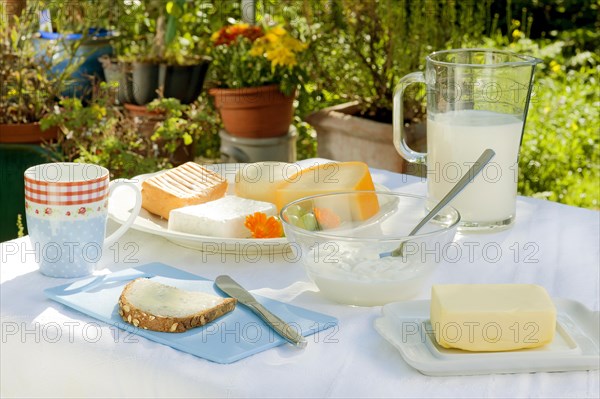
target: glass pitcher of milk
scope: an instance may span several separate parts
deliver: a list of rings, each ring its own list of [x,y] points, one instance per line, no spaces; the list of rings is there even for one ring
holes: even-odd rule
[[[393,103],[393,127],[395,147],[404,158],[413,163],[423,163],[427,164],[428,199],[431,207],[437,203],[463,175],[486,148],[494,149],[496,156],[464,191],[456,197],[452,204],[461,214],[460,230],[495,230],[510,226],[515,221],[518,171],[518,154],[533,85],[534,66],[542,60],[536,58],[503,51],[483,49],[460,49],[435,52],[426,57],[426,71],[412,73],[403,77],[395,89]],[[404,130],[403,107],[405,89],[412,83],[425,83],[427,88],[427,153],[420,153],[408,148]]]

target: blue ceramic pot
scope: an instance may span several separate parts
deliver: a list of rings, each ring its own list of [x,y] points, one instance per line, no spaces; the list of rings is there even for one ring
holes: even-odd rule
[[[49,72],[56,76],[63,72],[65,68],[69,65],[69,46],[73,44],[73,41],[84,40],[79,46],[73,56],[76,62],[81,61],[81,64],[75,72],[71,75],[66,90],[61,94],[68,97],[89,98],[92,90],[91,77],[95,77],[96,79],[105,80],[102,66],[98,59],[102,55],[111,55],[113,51],[110,41],[112,37],[112,32],[102,29],[90,29],[88,35],[78,34],[64,34],[49,32],[40,32],[40,37],[35,39],[34,44],[40,56],[45,57],[51,53],[53,66]],[[50,47],[50,53],[46,52]]]

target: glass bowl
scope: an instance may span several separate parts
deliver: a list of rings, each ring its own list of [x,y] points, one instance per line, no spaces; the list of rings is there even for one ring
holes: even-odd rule
[[[286,237],[290,242],[295,258],[301,261],[308,275],[318,287],[324,296],[339,303],[362,306],[374,306],[412,298],[421,292],[431,273],[443,257],[444,252],[452,244],[460,218],[459,211],[449,206],[445,208],[421,229],[417,235],[406,237],[427,213],[427,201],[425,197],[390,192],[354,191],[311,196],[292,202],[284,207],[280,214]],[[401,242],[405,242],[402,256],[379,256],[400,247]]]

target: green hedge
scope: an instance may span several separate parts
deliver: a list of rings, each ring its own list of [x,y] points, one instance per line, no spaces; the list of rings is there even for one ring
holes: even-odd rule
[[[600,127],[598,89],[598,77],[599,67],[582,67],[577,70],[563,71],[564,67],[554,63],[550,68],[555,70],[538,81],[536,85],[537,90],[529,112],[520,155],[520,167],[519,190],[522,195],[540,197],[571,205],[598,209],[600,197],[600,156],[599,131]]]

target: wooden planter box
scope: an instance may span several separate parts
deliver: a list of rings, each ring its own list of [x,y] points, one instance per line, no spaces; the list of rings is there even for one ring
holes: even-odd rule
[[[58,128],[54,127],[50,128],[45,131],[41,130],[39,123],[14,124],[0,124],[0,143],[21,144],[37,144],[56,139],[58,135]]]
[[[359,112],[358,102],[350,102],[327,108],[310,115],[305,119],[317,130],[317,149],[319,157],[340,161],[361,161],[366,163],[371,167],[421,176],[425,173],[424,167],[410,164],[399,155],[394,146],[393,139],[392,125],[378,122],[355,116]],[[420,152],[425,150],[426,127],[424,123],[416,126],[408,126],[409,147]]]

